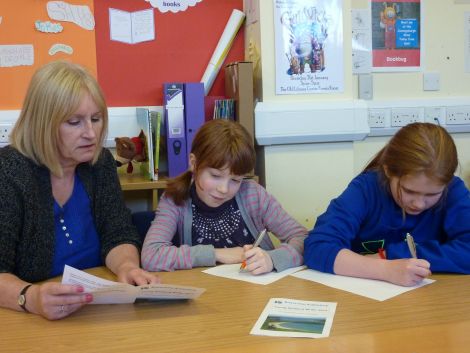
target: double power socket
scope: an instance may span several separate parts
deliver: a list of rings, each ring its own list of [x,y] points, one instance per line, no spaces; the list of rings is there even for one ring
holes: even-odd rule
[[[12,123],[0,123],[0,146],[4,145],[9,143],[9,137],[13,128],[14,124]]]
[[[446,107],[410,107],[388,108],[377,108],[369,109],[368,122],[370,128],[380,128],[401,127],[416,122],[428,122],[443,125],[470,125],[470,106],[450,106]]]

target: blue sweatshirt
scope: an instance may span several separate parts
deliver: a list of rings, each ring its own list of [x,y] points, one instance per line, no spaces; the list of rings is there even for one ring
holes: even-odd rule
[[[304,261],[308,267],[319,271],[332,273],[335,259],[339,251],[345,248],[361,254],[374,254],[382,247],[386,250],[387,259],[411,258],[405,238],[408,231],[415,239],[418,257],[430,261],[432,272],[450,272],[470,274],[470,193],[460,178],[454,176],[448,187],[448,191],[435,206],[417,215],[408,215],[403,219],[402,209],[396,204],[387,186],[384,185],[376,172],[365,172],[354,178],[343,193],[331,202],[325,213],[319,216],[314,227],[305,241]]]

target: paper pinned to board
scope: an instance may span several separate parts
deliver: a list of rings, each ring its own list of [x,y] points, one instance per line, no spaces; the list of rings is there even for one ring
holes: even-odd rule
[[[406,287],[397,285],[384,281],[360,278],[337,275],[328,273],[324,273],[309,269],[291,274],[295,277],[319,283],[327,286],[346,291],[380,301],[386,300],[401,294],[435,282],[435,280],[429,279],[425,279],[418,285],[410,287]]]
[[[44,21],[36,20],[35,23],[35,29],[40,32],[47,33],[59,33],[63,31],[63,26],[59,23],[53,23],[49,21]]]
[[[73,52],[73,48],[70,46],[65,44],[59,43],[57,43],[52,45],[48,52],[49,55],[54,55],[60,52],[71,55]]]
[[[66,2],[62,1],[49,1],[47,4],[47,12],[49,17],[54,20],[71,22],[87,30],[93,30],[95,26],[95,22],[94,17],[89,7],[85,5],[72,5]]]
[[[305,268],[305,266],[301,266],[287,269],[281,272],[277,272],[273,271],[259,275],[253,275],[248,272],[240,272],[240,264],[229,264],[225,265],[220,265],[207,269],[202,272],[212,275],[218,276],[226,278],[244,281],[256,284],[260,284],[265,285],[272,283],[297,271],[299,271]]]
[[[22,45],[0,45],[0,67],[30,66],[34,64],[34,48],[32,44],[24,44]]]
[[[146,2],[150,2],[150,3],[154,8],[158,8],[160,12],[165,13],[169,11],[173,13],[176,13],[181,11],[185,11],[191,6],[195,6],[197,3],[203,1],[201,0],[185,0],[173,1],[153,0],[145,0]]]
[[[116,41],[132,44],[154,40],[155,38],[154,14],[153,9],[141,10],[142,11],[129,12],[113,8],[109,8],[110,39]]]

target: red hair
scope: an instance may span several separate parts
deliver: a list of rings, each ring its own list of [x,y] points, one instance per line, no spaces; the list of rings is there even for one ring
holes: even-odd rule
[[[429,123],[414,123],[401,128],[392,138],[385,147],[381,149],[363,171],[376,170],[384,177],[386,167],[388,176],[401,178],[406,175],[414,175],[423,173],[429,178],[440,184],[446,185],[451,181],[458,166],[457,150],[454,141],[448,132],[440,126]]]
[[[189,196],[189,192],[192,179],[197,177],[198,172],[206,168],[210,168],[221,169],[227,167],[230,169],[230,173],[236,175],[245,175],[253,171],[255,164],[255,153],[253,139],[244,127],[238,123],[228,120],[216,119],[206,123],[198,130],[193,141],[191,151],[195,158],[196,162],[194,172],[188,171],[170,180],[166,189],[165,194],[173,199],[177,205],[181,205]]]

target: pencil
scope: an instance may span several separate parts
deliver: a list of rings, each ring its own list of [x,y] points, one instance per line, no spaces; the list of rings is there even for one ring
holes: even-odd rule
[[[253,248],[255,248],[259,246],[262,240],[267,232],[266,228],[265,230],[264,228],[259,234],[254,244],[253,243]],[[241,265],[239,271],[243,271],[245,269],[246,265],[246,260],[244,260]]]

